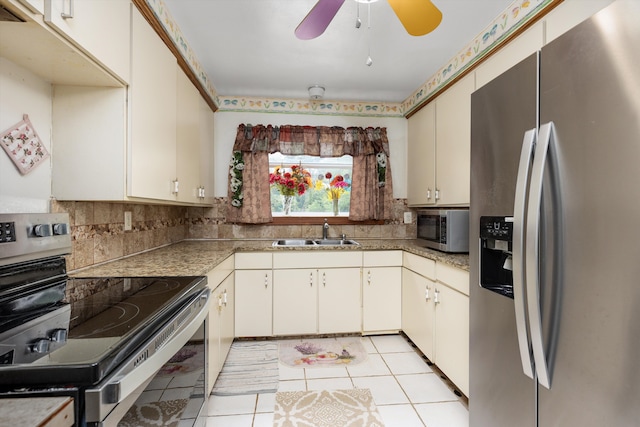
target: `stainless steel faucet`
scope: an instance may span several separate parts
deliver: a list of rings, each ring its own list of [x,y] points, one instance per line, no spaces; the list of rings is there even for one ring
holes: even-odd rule
[[[323,240],[326,240],[328,237],[328,233],[329,225],[326,218],[324,219],[323,232]]]

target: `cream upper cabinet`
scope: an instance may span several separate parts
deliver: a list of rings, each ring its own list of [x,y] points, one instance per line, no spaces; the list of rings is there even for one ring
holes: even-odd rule
[[[408,124],[407,189],[408,205],[413,206],[420,206],[435,203],[436,178],[435,173],[435,135],[435,102],[426,105],[408,120]]]
[[[470,173],[470,136],[471,114],[471,95],[475,87],[474,76],[472,72],[453,85],[435,100],[436,108],[436,180],[435,203],[441,205],[468,205],[470,198],[470,189],[469,185]]]
[[[212,166],[214,161],[213,157],[214,131],[214,113],[204,99],[200,96],[199,101],[199,125],[200,133],[199,137],[200,145],[200,153],[199,157],[200,165],[200,186],[199,190],[200,202],[204,204],[213,204],[214,194],[214,171]]]
[[[42,15],[44,15],[45,11],[45,0],[18,0],[18,1],[26,6],[32,12]]]
[[[408,128],[407,194],[409,206],[440,205],[444,206],[469,205],[470,150],[470,132],[471,106],[470,97],[475,87],[474,74],[469,74],[456,83],[420,110],[409,119]]]
[[[129,64],[130,58],[129,52],[130,28],[129,22],[130,8],[130,0],[44,0],[44,21],[98,63],[125,82],[129,82],[130,70]],[[32,4],[35,0],[29,0]]]
[[[129,89],[130,133],[128,193],[132,197],[168,200],[176,200],[179,189],[176,162],[176,144],[177,64],[176,59],[151,27],[137,10],[132,8],[132,41],[131,84]]]
[[[200,170],[201,165],[200,160],[200,94],[182,70],[178,68],[176,72],[177,76],[177,100],[176,147],[177,177],[179,188],[177,200],[197,204],[200,200],[201,177]]]

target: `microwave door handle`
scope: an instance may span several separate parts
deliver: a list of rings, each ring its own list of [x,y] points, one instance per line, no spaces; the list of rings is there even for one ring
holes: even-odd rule
[[[537,129],[534,128],[525,132],[523,140],[519,163],[514,204],[512,262],[513,288],[516,324],[518,343],[521,359],[524,374],[533,379],[533,374],[531,350],[527,325],[525,292],[524,287],[524,223],[527,191],[534,150],[536,145]]]
[[[552,122],[540,126],[539,140],[536,147],[530,185],[526,230],[526,265],[530,267],[526,269],[528,311],[530,323],[531,340],[538,382],[549,390],[551,383],[551,378],[545,353],[542,332],[542,324],[540,300],[540,268],[539,259],[541,211],[543,179],[548,157],[549,146],[553,142],[554,134],[554,126]]]

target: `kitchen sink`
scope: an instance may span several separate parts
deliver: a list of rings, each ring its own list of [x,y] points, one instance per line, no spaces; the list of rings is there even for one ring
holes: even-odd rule
[[[278,240],[274,241],[273,246],[312,246],[315,244],[313,240],[307,239],[281,239],[283,240]]]
[[[273,242],[273,246],[280,247],[303,247],[326,246],[352,246],[359,245],[359,243],[353,240],[331,239],[281,239]]]
[[[354,245],[358,245],[360,244],[353,240],[344,240],[324,239],[319,239],[314,241],[317,245],[326,246],[339,246]]]

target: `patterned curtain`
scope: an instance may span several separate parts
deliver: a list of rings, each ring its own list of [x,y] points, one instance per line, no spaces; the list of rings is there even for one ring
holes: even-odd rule
[[[392,189],[391,172],[389,166],[389,149],[386,128],[291,126],[251,125],[240,124],[237,131],[230,168],[228,193],[229,201],[226,218],[228,222],[245,223],[266,223],[272,221],[271,208],[270,203],[263,203],[270,198],[268,179],[268,154],[278,152],[287,155],[308,155],[324,157],[339,157],[350,154],[353,158],[353,171],[349,220],[391,219]]]

